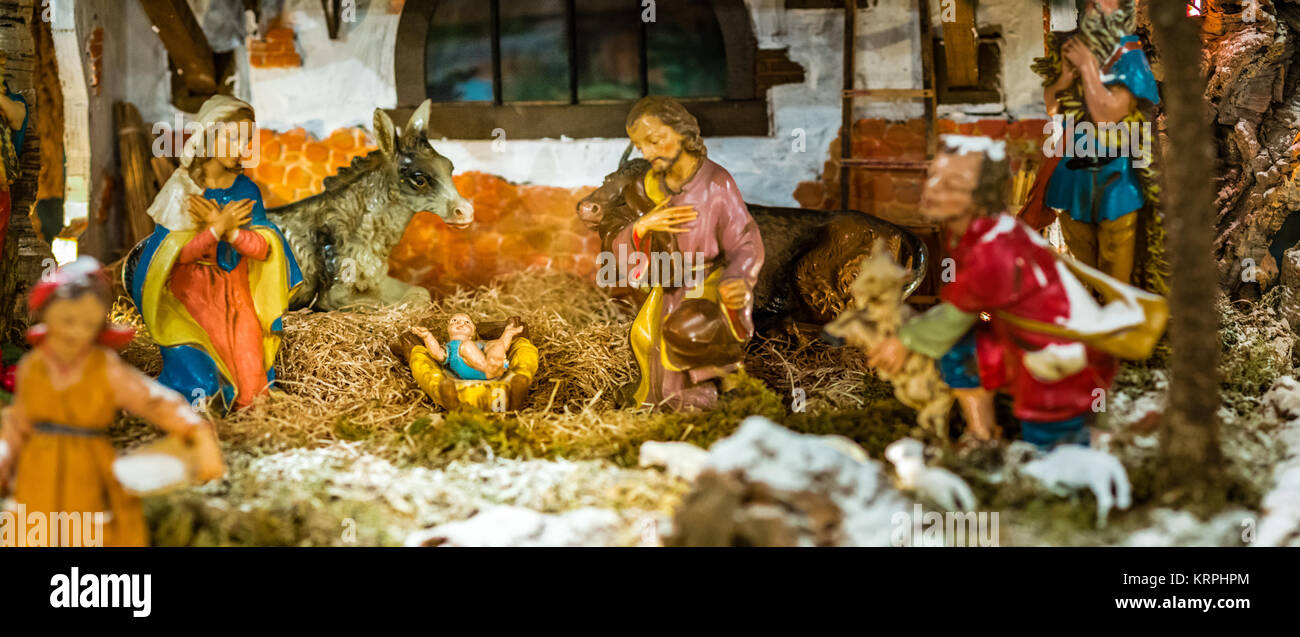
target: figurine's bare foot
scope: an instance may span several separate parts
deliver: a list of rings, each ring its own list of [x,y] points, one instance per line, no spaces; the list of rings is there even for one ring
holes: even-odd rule
[[[518,410],[523,408],[528,397],[528,390],[531,384],[531,380],[525,376],[517,374],[509,380],[509,402],[511,410]]]
[[[740,377],[738,373],[731,373],[724,376],[720,379],[721,393],[726,393],[738,388],[740,381]]]
[[[460,404],[455,382],[450,379],[443,379],[439,386],[439,396],[441,404],[446,410],[451,411],[457,409]]]
[[[622,408],[633,407],[637,406],[635,399],[636,391],[639,386],[639,381],[635,380],[624,384],[616,390],[615,401],[618,406]]]

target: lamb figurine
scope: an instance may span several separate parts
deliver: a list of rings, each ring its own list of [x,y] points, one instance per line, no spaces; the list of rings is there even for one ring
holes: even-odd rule
[[[669,442],[647,441],[640,446],[638,463],[640,467],[663,467],[669,476],[679,478],[693,483],[707,463],[709,454],[706,450],[686,442]]]
[[[948,511],[972,511],[977,504],[975,496],[970,488],[960,477],[948,470],[936,467],[927,467],[924,462],[924,447],[921,442],[910,438],[904,438],[890,444],[885,451],[886,458],[895,466],[899,487],[904,490],[913,491],[922,498],[933,502]]]
[[[1085,488],[1092,490],[1097,502],[1097,528],[1104,528],[1112,506],[1126,510],[1131,504],[1130,485],[1124,466],[1113,456],[1101,451],[1075,445],[1062,445],[1041,458],[1026,463],[1019,471],[1041,482],[1047,489],[1061,495],[1066,495],[1073,491]]]

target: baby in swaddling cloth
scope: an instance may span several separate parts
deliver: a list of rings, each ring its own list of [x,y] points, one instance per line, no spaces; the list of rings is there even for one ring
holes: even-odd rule
[[[428,329],[418,326],[411,327],[411,332],[420,337],[433,358],[446,366],[457,378],[465,380],[491,380],[501,377],[509,367],[506,357],[511,341],[525,329],[519,322],[511,320],[499,338],[485,342],[477,340],[476,326],[468,315],[459,313],[451,316],[447,325],[448,341],[446,348],[442,347]]]

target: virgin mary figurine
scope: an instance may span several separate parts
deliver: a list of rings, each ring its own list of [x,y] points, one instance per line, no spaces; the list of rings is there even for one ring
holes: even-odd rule
[[[163,365],[158,381],[197,402],[221,395],[225,406],[244,407],[270,388],[275,378],[273,365],[281,342],[281,320],[294,288],[301,283],[302,275],[282,232],[267,219],[259,188],[242,171],[242,156],[254,133],[254,111],[248,103],[221,94],[206,100],[187,130],[192,132],[182,149],[179,164],[147,211],[158,225],[145,241],[130,283],[132,297],[148,329],[161,350]]]

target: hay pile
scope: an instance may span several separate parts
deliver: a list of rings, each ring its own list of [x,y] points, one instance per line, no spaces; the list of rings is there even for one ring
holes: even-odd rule
[[[345,312],[292,312],[284,317],[284,341],[277,367],[279,392],[259,398],[250,408],[229,415],[217,423],[224,442],[243,450],[264,452],[358,440],[374,442],[377,452],[390,456],[382,447],[426,461],[455,447],[477,447],[486,442],[495,452],[513,456],[598,457],[624,454],[637,441],[672,436],[704,443],[728,432],[730,425],[752,412],[784,417],[795,387],[803,389],[807,412],[863,406],[865,387],[874,381],[859,353],[792,338],[755,339],[746,362],[754,378],[714,414],[668,415],[616,409],[617,390],[637,376],[626,338],[632,317],[629,309],[589,282],[557,271],[524,271],[438,299],[431,306],[386,308],[365,307]],[[458,412],[444,419],[388,348],[388,343],[413,324],[425,325],[442,340],[447,317],[460,311],[481,322],[519,316],[526,322],[541,358],[529,409],[510,415]],[[157,348],[125,298],[114,308],[114,320],[135,325],[139,335],[123,352],[124,359],[152,375],[161,369]],[[705,432],[709,423],[729,425],[716,433]]]

